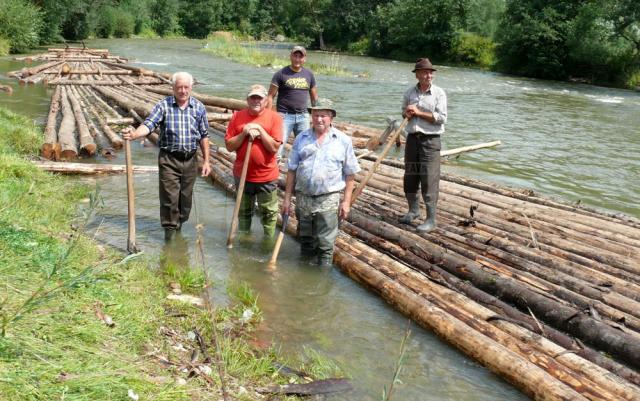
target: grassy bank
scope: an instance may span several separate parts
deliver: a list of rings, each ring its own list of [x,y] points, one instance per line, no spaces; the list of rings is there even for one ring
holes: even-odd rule
[[[169,282],[182,282],[182,291],[199,295],[205,280],[202,272],[187,266],[166,266],[158,271],[156,261],[137,257],[133,259],[99,245],[83,234],[83,225],[100,204],[100,198],[91,189],[74,184],[72,180],[42,172],[32,166],[24,157],[37,151],[41,135],[29,120],[0,109],[0,287],[0,400],[132,400],[180,400],[219,399],[222,381],[231,395],[240,400],[259,399],[254,387],[289,381],[278,373],[274,363],[277,358],[274,350],[255,350],[250,344],[250,336],[261,315],[255,304],[255,297],[246,285],[236,285],[229,291],[234,302],[226,308],[205,308],[167,299]],[[313,370],[319,379],[325,374],[337,374],[332,364],[315,364],[325,368]],[[219,348],[212,347],[214,338],[218,339]],[[203,340],[203,347],[198,344],[198,333]]]
[[[229,32],[214,32],[207,37],[205,46],[203,50],[212,54],[226,58],[236,62],[263,67],[281,68],[290,64],[289,58],[282,58],[270,53],[261,51],[258,47],[258,42],[250,40],[242,40],[237,39]],[[365,71],[361,72],[357,72],[351,71],[341,66],[341,57],[336,53],[331,56],[330,64],[326,64],[310,62],[305,63],[305,67],[311,69],[315,74],[328,75],[350,77],[356,76],[361,77],[368,77],[369,73]]]

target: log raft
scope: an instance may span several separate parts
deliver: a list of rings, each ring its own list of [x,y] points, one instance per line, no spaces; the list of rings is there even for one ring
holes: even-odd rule
[[[333,262],[347,275],[381,296],[395,308],[507,380],[536,400],[640,400],[640,219],[543,198],[530,191],[515,190],[443,173],[436,231],[424,234],[416,232],[417,221],[409,225],[397,223],[406,208],[402,187],[402,161],[385,159],[353,206],[350,219],[342,223]],[[61,145],[60,159],[73,159],[78,152],[78,127],[85,124],[98,147],[116,147],[118,128],[145,118],[158,100],[172,92],[165,75],[126,65],[103,49],[68,50],[54,49],[41,58],[48,67],[34,67],[11,73],[14,77],[35,82],[47,80],[56,86],[47,124],[47,143],[56,136]],[[338,127],[351,136],[364,172],[355,178],[360,182],[376,160],[375,149],[389,137],[379,130],[335,121]],[[213,134],[223,135],[231,112],[245,106],[243,101],[195,93],[215,118],[210,119]],[[232,168],[235,155],[212,144],[212,180],[230,193],[235,190]],[[295,234],[296,220],[291,215],[286,231]],[[456,152],[473,150],[465,146]]]

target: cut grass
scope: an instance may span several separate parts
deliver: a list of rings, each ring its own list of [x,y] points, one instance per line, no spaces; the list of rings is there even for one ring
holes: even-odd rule
[[[250,400],[259,399],[252,387],[287,381],[278,375],[274,363],[276,356],[274,350],[260,351],[252,348],[247,340],[252,326],[261,320],[257,309],[249,320],[244,319],[247,308],[255,309],[255,296],[246,286],[237,285],[237,305],[211,311],[166,299],[168,280],[182,282],[185,290],[201,291],[203,279],[194,269],[174,268],[157,275],[157,261],[139,257],[131,258],[102,247],[83,235],[83,223],[100,204],[99,195],[69,179],[42,172],[22,158],[38,150],[41,135],[29,120],[0,108],[0,328],[0,400],[130,400],[129,393],[138,395],[140,399],[167,400],[218,399],[220,378],[215,363],[205,361],[202,354],[217,355],[213,347],[213,327],[218,327],[221,364],[230,394],[239,399]],[[206,347],[203,351],[193,337],[195,330],[202,335]],[[206,374],[196,370],[205,365],[211,367],[212,373]],[[111,319],[116,325],[106,325]]]

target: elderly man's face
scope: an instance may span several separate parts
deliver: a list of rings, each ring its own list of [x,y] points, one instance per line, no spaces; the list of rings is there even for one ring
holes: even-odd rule
[[[318,133],[323,133],[327,131],[330,127],[333,119],[333,113],[329,110],[312,110],[311,117],[313,129]]]
[[[173,89],[174,96],[178,103],[180,104],[185,102],[189,99],[192,87],[188,79],[182,78],[178,78],[174,84]]]
[[[267,99],[262,97],[258,95],[252,95],[247,98],[247,102],[249,113],[252,115],[257,115],[261,113],[265,108]]]
[[[421,85],[429,87],[431,84],[435,73],[433,70],[427,69],[419,69],[421,70],[416,70],[415,74],[416,78],[419,82]]]

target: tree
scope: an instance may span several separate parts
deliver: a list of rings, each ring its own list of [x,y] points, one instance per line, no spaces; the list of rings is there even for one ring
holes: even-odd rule
[[[0,38],[5,38],[9,41],[10,51],[15,52],[23,52],[39,44],[39,32],[42,22],[40,11],[34,6],[23,0],[0,0]]]

